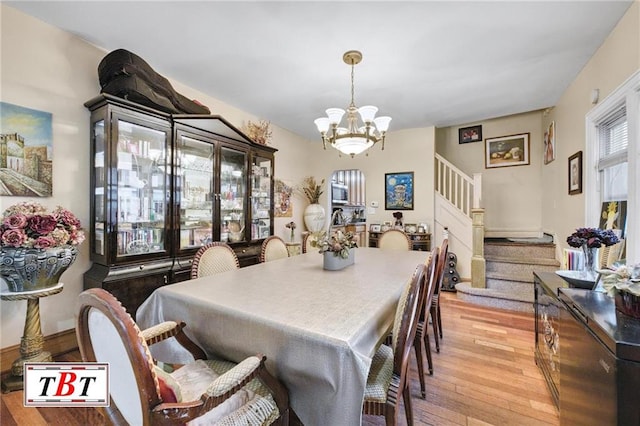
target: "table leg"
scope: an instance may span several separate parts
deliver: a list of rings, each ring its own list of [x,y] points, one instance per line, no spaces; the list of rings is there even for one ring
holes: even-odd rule
[[[23,389],[23,370],[25,362],[51,362],[52,358],[50,353],[43,350],[43,337],[41,329],[39,302],[39,298],[27,299],[27,311],[25,321],[24,333],[21,339],[20,350],[21,356],[12,363],[11,375],[2,381],[2,392],[5,393]]]

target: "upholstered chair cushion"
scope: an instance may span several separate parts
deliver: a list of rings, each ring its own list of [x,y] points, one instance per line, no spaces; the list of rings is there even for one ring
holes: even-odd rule
[[[182,402],[182,396],[181,387],[179,383],[168,373],[159,367],[155,365],[154,370],[158,379],[160,390],[161,397],[163,402]]]
[[[238,364],[216,360],[199,360],[181,367],[171,374],[172,378],[179,383],[184,402],[198,400],[204,393],[214,397],[223,394],[242,381],[244,377],[254,369],[260,361],[257,357],[251,357]],[[268,423],[278,417],[279,411],[268,389],[259,380],[254,379],[242,389],[238,391],[227,400],[206,414],[188,423],[190,426],[211,425],[232,425],[263,424]]]
[[[191,278],[195,278],[212,275],[239,268],[239,262],[235,253],[231,247],[224,243],[220,242],[214,242],[200,248],[196,254],[192,265]]]
[[[393,351],[388,345],[381,345],[373,358],[368,377],[366,386],[364,400],[375,401],[382,403],[386,402],[388,389],[390,385],[393,372]]]
[[[276,260],[288,257],[289,255],[286,245],[282,239],[276,236],[271,236],[264,241],[261,248],[261,252],[260,261],[265,262]]]
[[[407,235],[403,232],[399,230],[388,230],[381,234],[378,243],[378,248],[385,250],[403,250],[407,251],[411,250],[411,243]]]

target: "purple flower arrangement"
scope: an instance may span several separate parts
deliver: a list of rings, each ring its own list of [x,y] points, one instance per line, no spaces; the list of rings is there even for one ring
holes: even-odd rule
[[[10,207],[4,212],[0,226],[0,247],[19,247],[44,249],[69,245],[79,245],[85,240],[84,232],[81,228],[81,223],[73,213],[59,206],[49,213],[41,204],[30,202],[23,202]]]
[[[619,242],[619,240],[615,233],[611,230],[605,230],[597,228],[577,228],[576,231],[567,238],[568,245],[572,247],[581,247],[585,245],[590,248],[598,248],[603,245],[610,246]]]

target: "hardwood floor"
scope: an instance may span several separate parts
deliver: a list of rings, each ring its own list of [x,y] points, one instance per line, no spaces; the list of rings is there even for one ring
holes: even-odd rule
[[[444,338],[441,342],[441,351],[437,354],[433,348],[434,376],[427,376],[427,393],[426,400],[421,399],[415,360],[411,360],[411,389],[415,424],[444,426],[451,425],[484,426],[489,425],[559,425],[558,416],[541,374],[534,362],[534,323],[532,315],[486,308],[459,301],[454,293],[442,292],[441,302]],[[104,421],[96,409],[74,408],[24,408],[22,391],[1,395],[0,423],[4,426],[25,425],[62,425],[66,426],[103,425]],[[363,422],[364,426],[384,425],[383,417],[364,416]],[[79,352],[73,352],[57,359],[61,361],[79,361]],[[399,425],[406,425],[403,410],[399,417]]]

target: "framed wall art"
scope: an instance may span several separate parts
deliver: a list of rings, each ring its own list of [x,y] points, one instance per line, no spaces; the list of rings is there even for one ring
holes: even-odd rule
[[[544,137],[544,164],[548,164],[555,159],[555,153],[556,149],[555,142],[555,123],[556,122],[552,121],[545,132]]]
[[[47,112],[27,108],[4,102],[0,102],[0,169],[7,169],[6,176],[6,183],[2,182],[5,178],[0,177],[0,196],[50,197],[52,193],[53,158],[52,114]]]
[[[458,130],[459,134],[459,144],[481,141],[483,139],[482,134],[482,125],[477,125],[475,126],[461,128]]]
[[[485,169],[494,168],[525,165],[530,165],[530,159],[529,150],[530,146],[530,133],[519,134],[485,139]]]
[[[414,210],[414,172],[400,172],[398,173],[385,173],[385,210]]]
[[[568,162],[568,191],[569,195],[574,195],[582,193],[582,151],[580,151],[569,157]]]

